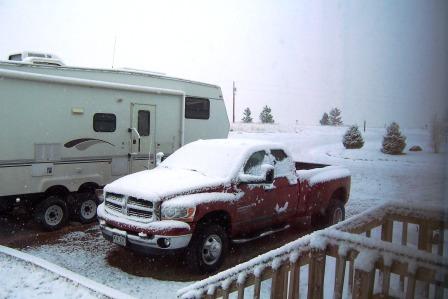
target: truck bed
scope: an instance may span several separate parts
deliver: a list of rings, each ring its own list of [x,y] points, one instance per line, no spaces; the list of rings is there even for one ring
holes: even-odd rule
[[[296,170],[308,170],[330,166],[330,165],[316,163],[312,163],[296,161],[295,164]]]

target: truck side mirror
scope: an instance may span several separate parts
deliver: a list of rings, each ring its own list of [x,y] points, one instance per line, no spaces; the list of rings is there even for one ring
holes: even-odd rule
[[[265,182],[271,184],[273,183],[274,179],[274,170],[272,169],[268,169],[270,170],[267,170],[265,178]]]
[[[268,184],[273,183],[274,177],[274,168],[272,165],[268,164],[264,164],[260,166],[261,170],[261,174],[257,175],[241,173],[238,178],[241,183],[270,183]]]

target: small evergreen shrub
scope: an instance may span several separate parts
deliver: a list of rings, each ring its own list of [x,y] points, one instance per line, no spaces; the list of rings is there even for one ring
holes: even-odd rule
[[[401,134],[400,129],[398,124],[394,122],[393,122],[387,127],[386,131],[386,135],[383,136],[382,148],[381,150],[383,153],[395,155],[400,154],[402,153],[406,145],[406,137]]]
[[[271,108],[266,105],[263,108],[261,113],[260,114],[260,119],[261,123],[274,123],[274,119],[271,112]]]
[[[251,116],[251,111],[249,107],[248,107],[244,110],[243,114],[243,118],[242,119],[243,123],[252,123],[253,119]]]
[[[345,148],[350,149],[358,149],[363,147],[364,143],[364,141],[360,131],[359,132],[358,126],[354,125],[349,127],[345,134],[344,134],[342,142]]]
[[[320,119],[320,124],[324,126],[326,126],[330,124],[329,119],[329,115],[325,112],[323,115],[321,121]]]
[[[329,124],[333,126],[339,126],[343,125],[342,117],[341,114],[341,110],[337,108],[334,108],[330,110],[329,117]]]

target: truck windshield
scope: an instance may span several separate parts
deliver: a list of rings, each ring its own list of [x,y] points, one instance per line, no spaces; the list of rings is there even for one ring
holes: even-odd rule
[[[197,142],[189,144],[181,148],[171,155],[164,161],[159,166],[172,169],[181,169],[194,171],[202,174],[206,176],[224,178],[228,178],[240,165],[240,157],[242,154],[241,147],[229,145],[219,141],[215,143],[207,142]]]

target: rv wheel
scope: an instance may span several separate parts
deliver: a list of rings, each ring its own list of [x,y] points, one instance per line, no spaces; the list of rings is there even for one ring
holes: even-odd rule
[[[41,202],[37,207],[35,211],[35,219],[44,229],[49,231],[56,230],[64,226],[67,221],[68,217],[68,211],[66,203],[57,196],[50,196]]]
[[[78,220],[82,223],[88,223],[92,222],[96,220],[97,202],[95,195],[88,193],[83,193],[78,196],[77,204],[75,206],[75,216],[76,214]]]

